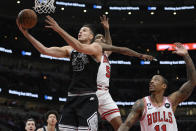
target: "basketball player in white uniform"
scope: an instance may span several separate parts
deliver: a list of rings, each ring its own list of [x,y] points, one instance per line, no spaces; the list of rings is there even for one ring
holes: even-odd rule
[[[174,118],[174,113],[179,103],[187,99],[191,94],[193,90],[196,85],[196,72],[195,67],[190,56],[189,55],[187,50],[183,45],[179,43],[175,43],[176,47],[174,48],[176,49],[173,53],[183,57],[186,63],[187,77],[188,80],[182,85],[180,89],[166,97],[163,96],[166,88],[167,88],[167,81],[163,76],[159,75],[154,75],[151,80],[149,84],[149,90],[151,94],[151,95],[138,100],[136,102],[133,106],[131,111],[126,120],[125,123],[121,124],[120,129],[119,127],[118,131],[128,131],[133,125],[137,120],[140,120],[141,131],[178,131],[178,130],[175,117]]]
[[[112,98],[109,92],[109,84],[111,68],[108,57],[113,52],[109,51],[104,51],[101,60],[100,65],[98,70],[97,79],[97,89],[98,89],[96,93],[99,101],[99,106],[98,110],[102,118],[108,120],[106,121],[110,122],[114,129],[117,131],[122,122],[120,112],[116,104]],[[101,34],[97,34],[95,37],[95,42],[101,42],[106,43],[112,45],[112,42],[110,34],[109,27],[108,19],[104,14],[103,17],[100,17],[101,21],[102,26],[103,25],[105,32],[105,37]],[[143,59],[147,59],[151,58],[150,56],[138,53],[132,50],[131,49],[132,56],[139,57]]]
[[[36,123],[34,119],[32,118],[30,118],[26,120],[25,125],[25,130],[28,131],[35,131],[36,129]]]
[[[47,123],[47,125],[43,126],[43,127],[38,129],[37,131],[59,131],[58,127],[57,126],[58,118],[58,114],[55,110],[52,110],[48,111],[45,115],[45,120]]]

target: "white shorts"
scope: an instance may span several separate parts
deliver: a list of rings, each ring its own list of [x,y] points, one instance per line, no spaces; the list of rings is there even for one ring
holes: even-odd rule
[[[98,97],[99,105],[98,110],[102,118],[103,118],[110,122],[113,118],[120,116],[121,116],[120,113],[120,112],[116,104],[112,98],[109,92],[109,90],[105,90],[101,89],[103,90],[98,89],[96,93],[97,97]]]

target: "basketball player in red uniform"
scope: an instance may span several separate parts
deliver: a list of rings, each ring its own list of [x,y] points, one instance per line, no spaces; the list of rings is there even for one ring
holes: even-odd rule
[[[111,66],[108,58],[112,52],[110,51],[104,51],[101,60],[100,65],[98,70],[97,79],[97,89],[98,89],[96,93],[98,98],[99,103],[99,107],[98,110],[102,118],[107,120],[112,125],[115,130],[116,131],[118,129],[122,122],[120,112],[117,105],[116,104],[112,98],[109,92],[109,84],[110,78]],[[108,19],[104,14],[101,18],[100,16],[101,23],[103,26],[105,33],[105,37],[101,34],[97,34],[95,37],[95,42],[100,42],[98,41],[112,45],[112,42],[109,29],[109,24]],[[147,55],[138,53],[132,50],[132,56],[139,57],[142,59],[148,59],[149,56]]]
[[[175,43],[176,47],[174,48],[176,49],[173,53],[183,57],[186,63],[187,77],[188,80],[182,85],[180,89],[166,97],[163,96],[166,88],[167,88],[167,81],[163,76],[159,75],[154,75],[151,80],[149,84],[149,90],[151,94],[152,95],[143,98],[136,101],[132,108],[132,110],[128,116],[125,122],[126,123],[121,124],[120,129],[119,127],[118,131],[128,131],[133,125],[137,120],[140,120],[141,131],[178,131],[178,130],[174,113],[179,103],[180,103],[185,100],[190,96],[196,85],[196,72],[195,67],[190,56],[189,55],[187,49],[180,43]]]
[[[46,21],[49,25],[45,26],[52,29],[58,33],[70,46],[56,47],[46,47],[36,39],[25,29],[19,24],[17,19],[17,24],[20,30],[23,34],[39,52],[43,54],[48,55],[55,57],[66,57],[70,58],[70,62],[72,69],[72,80],[70,85],[68,89],[68,95],[59,124],[59,129],[62,131],[80,130],[89,131],[96,131],[98,126],[97,112],[98,108],[98,102],[96,94],[97,88],[97,81],[96,83],[98,69],[101,59],[103,51],[111,51],[130,56],[132,56],[132,52],[129,48],[123,47],[119,47],[103,44],[105,43],[93,42],[94,37],[94,33],[92,28],[88,25],[84,25],[80,30],[78,34],[78,40],[73,37],[63,30],[53,18],[48,15]],[[153,59],[152,56],[148,56],[149,61]]]

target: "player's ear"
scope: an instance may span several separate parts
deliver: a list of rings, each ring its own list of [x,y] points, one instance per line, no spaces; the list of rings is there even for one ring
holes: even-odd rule
[[[163,83],[163,85],[162,85],[165,90],[167,88],[167,84]]]
[[[94,35],[93,34],[89,34],[91,35],[89,36],[92,41],[94,37]]]

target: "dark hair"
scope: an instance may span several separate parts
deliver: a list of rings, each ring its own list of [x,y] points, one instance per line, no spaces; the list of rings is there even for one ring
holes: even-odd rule
[[[166,78],[161,75],[160,76],[162,77],[164,85],[165,83],[166,85],[167,86],[168,86],[168,82]]]
[[[93,42],[95,38],[95,33],[96,35],[95,30],[95,29],[93,25],[91,24],[85,24],[81,27],[85,27],[89,28],[93,35],[93,38],[91,42]]]
[[[25,124],[29,121],[34,121],[35,125],[36,123],[34,118],[28,118],[25,123]]]
[[[48,117],[50,114],[54,114],[56,116],[57,122],[58,120],[58,115],[57,111],[53,110],[48,111],[45,115],[45,119],[47,122]]]

